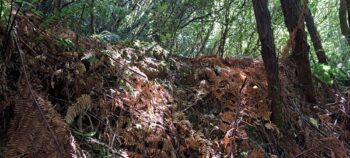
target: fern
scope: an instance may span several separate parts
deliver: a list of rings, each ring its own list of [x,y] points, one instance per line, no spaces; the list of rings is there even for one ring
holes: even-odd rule
[[[91,96],[83,94],[85,95],[83,95],[77,99],[77,100],[73,105],[69,107],[67,113],[65,117],[66,122],[70,124],[74,121],[75,117],[82,113],[84,111],[91,108],[92,104]]]
[[[5,153],[5,157],[20,157],[24,156],[29,157],[76,157],[79,155],[77,152],[78,147],[73,138],[66,124],[62,119],[58,113],[53,109],[51,103],[47,101],[40,96],[36,98],[38,103],[42,109],[56,137],[59,144],[60,150],[57,150],[55,140],[49,132],[43,121],[39,115],[37,110],[33,105],[32,99],[28,93],[22,92],[21,96],[14,96],[12,100],[14,108],[15,118],[12,120],[10,128],[8,131],[9,139]],[[61,150],[64,153],[60,153]]]

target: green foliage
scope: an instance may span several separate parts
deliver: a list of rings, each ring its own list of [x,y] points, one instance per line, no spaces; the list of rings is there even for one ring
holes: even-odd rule
[[[2,25],[4,27],[6,23],[7,22],[9,17],[8,18],[9,13],[9,9],[10,7],[8,2],[6,1],[0,1],[0,25]]]
[[[3,16],[4,18],[5,12],[5,5],[4,7],[5,3],[4,1],[0,1],[0,20]]]
[[[73,130],[73,132],[77,135],[81,136],[82,137],[92,137],[96,135],[96,131],[92,131],[88,130],[83,131]]]
[[[66,49],[72,49],[74,47],[74,43],[69,39],[60,37],[60,38],[57,39],[57,45],[58,45]]]
[[[104,31],[99,34],[93,35],[92,37],[99,39],[102,41],[110,43],[115,43],[121,40],[121,37],[119,35],[112,33],[108,31]]]
[[[30,11],[37,15],[42,16],[43,16],[43,13],[39,10],[36,8],[36,4],[41,0],[33,0],[32,2],[24,1],[22,1],[23,5],[22,9],[28,11]]]
[[[345,65],[339,64],[336,66],[330,65],[326,65],[317,63],[312,66],[313,74],[323,81],[328,84],[331,85],[335,82],[334,79],[339,80],[347,80],[347,76],[343,73],[349,73],[350,71],[350,65]]]
[[[326,83],[330,85],[334,83],[334,82],[331,75],[335,73],[337,71],[334,69],[335,68],[328,65],[320,64],[316,63],[318,64],[314,64],[312,70],[313,68],[313,73],[320,79]]]
[[[76,24],[78,19],[79,19],[79,13],[81,13],[85,5],[85,3],[79,2],[81,3],[76,3],[64,8],[61,10],[55,10],[49,13],[42,24],[43,27],[48,27],[52,25],[55,25],[63,23],[72,24]]]
[[[54,25],[58,25],[67,26],[74,31],[80,34],[91,35],[104,41],[112,43],[130,41],[131,47],[144,47],[141,41],[153,45],[155,43],[174,54],[189,56],[207,55],[218,54],[218,48],[221,41],[224,41],[224,56],[230,57],[247,56],[260,57],[260,48],[255,26],[256,26],[252,3],[249,1],[242,1],[218,0],[211,1],[205,0],[179,0],[175,1],[169,0],[121,0],[117,1],[113,0],[79,0],[61,8],[54,8],[45,15],[45,19],[42,25],[48,27]],[[346,79],[345,73],[350,73],[350,56],[348,44],[339,31],[338,9],[339,1],[315,0],[310,0],[307,5],[314,17],[328,60],[330,66],[314,64],[312,69],[316,76],[317,76],[329,84],[334,82],[331,77],[332,73],[336,79]],[[276,46],[279,54],[289,38],[289,34],[285,26],[280,0],[271,0],[268,6],[271,14]],[[44,1],[40,0],[32,0],[30,1],[24,1],[23,9],[30,10],[38,15],[43,15],[38,6]],[[3,7],[0,11],[1,23],[7,22],[9,7],[8,1],[0,1]],[[74,46],[72,40],[60,38],[56,41],[60,45],[70,49]],[[222,34],[226,24],[228,27],[227,37],[223,40]],[[315,50],[310,49],[312,55],[315,56]],[[91,30],[92,24],[95,29],[97,34]],[[313,43],[309,40],[310,45]]]

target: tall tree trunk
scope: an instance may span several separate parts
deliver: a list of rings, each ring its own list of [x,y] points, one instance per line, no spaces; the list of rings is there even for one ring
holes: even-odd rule
[[[212,23],[211,23],[209,28],[208,31],[207,31],[205,36],[201,43],[201,45],[198,51],[196,56],[198,57],[201,53],[204,54],[204,51],[206,47],[208,40],[213,29],[215,23],[214,19]]]
[[[348,45],[350,45],[350,35],[349,22],[348,24],[349,20],[347,18],[347,12],[349,15],[349,11],[347,6],[348,4],[349,3],[345,0],[340,0],[339,13],[339,19],[341,32],[347,41]],[[348,14],[348,18],[350,17]]]
[[[225,46],[228,33],[229,29],[229,25],[227,22],[223,27],[221,35],[221,39],[219,44],[218,51],[219,56],[222,57],[224,56]]]
[[[323,48],[320,36],[311,13],[310,9],[308,9],[305,15],[305,19],[307,28],[311,38],[311,40],[313,43],[314,48],[318,59],[318,62],[324,64],[328,65],[327,59],[324,48]]]
[[[280,0],[284,16],[284,20],[290,34],[293,42],[292,53],[290,57],[291,61],[296,64],[296,68],[298,80],[301,86],[305,93],[306,97],[306,101],[313,103],[317,102],[314,95],[314,90],[312,78],[310,65],[309,58],[309,47],[306,36],[304,23],[304,19],[303,15],[306,8],[306,2],[305,0]],[[301,4],[301,1],[303,1],[305,4]]]
[[[233,1],[225,1],[224,8],[225,8],[224,13],[224,24],[222,28],[221,38],[218,49],[218,53],[220,57],[222,57],[224,56],[226,41],[230,28],[231,23],[232,23],[234,18],[230,16],[230,9],[232,2]]]
[[[274,42],[274,38],[271,26],[271,19],[270,14],[268,8],[268,0],[252,0],[253,2],[254,11],[258,33],[259,35],[259,39],[261,43],[261,53],[263,60],[267,76],[268,86],[268,95],[272,105],[272,120],[281,130],[283,127],[283,116],[281,98],[280,93],[281,95],[280,83],[278,75],[279,74],[278,69],[278,60],[276,54],[275,46]]]
[[[96,33],[95,26],[95,20],[94,9],[95,5],[94,7],[95,3],[95,0],[91,0],[90,7],[91,11],[90,9],[90,29],[91,33],[95,34]]]

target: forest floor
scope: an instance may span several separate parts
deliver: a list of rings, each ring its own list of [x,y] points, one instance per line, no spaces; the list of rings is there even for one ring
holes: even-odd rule
[[[7,53],[2,55],[0,70],[2,74],[0,95],[1,99],[0,109],[2,121],[0,127],[0,157],[147,157],[250,157],[254,158],[271,157],[336,157],[340,158],[349,157],[350,145],[350,123],[348,98],[320,81],[316,80],[318,104],[305,103],[302,91],[297,83],[293,64],[287,61],[280,63],[285,129],[279,129],[270,121],[271,115],[270,103],[267,97],[267,83],[262,61],[249,58],[228,58],[224,59],[213,56],[188,58],[171,55],[158,45],[141,41],[131,42],[107,43],[97,37],[78,37],[75,33],[64,28],[43,29],[35,25],[35,19],[19,16],[14,27],[10,38],[0,37],[10,42]]]

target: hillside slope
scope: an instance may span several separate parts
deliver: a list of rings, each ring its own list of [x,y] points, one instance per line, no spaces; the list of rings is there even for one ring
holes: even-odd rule
[[[251,58],[231,58],[223,59],[213,56],[190,58],[173,56],[156,44],[141,42],[122,42],[113,44],[104,42],[97,38],[87,37],[77,38],[76,34],[61,28],[56,28],[45,30],[36,26],[27,17],[18,17],[15,27],[9,39],[11,45],[3,56],[0,67],[2,87],[0,91],[2,116],[0,154],[6,157],[133,157],[305,157],[348,157],[350,147],[349,104],[340,93],[318,82],[319,104],[311,105],[303,101],[302,94],[295,80],[294,67],[287,61],[280,64],[281,71],[282,93],[286,126],[284,133],[270,121],[271,113],[267,92],[266,76],[262,62]]]

